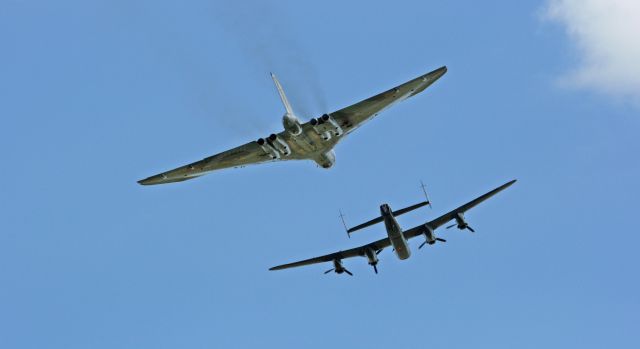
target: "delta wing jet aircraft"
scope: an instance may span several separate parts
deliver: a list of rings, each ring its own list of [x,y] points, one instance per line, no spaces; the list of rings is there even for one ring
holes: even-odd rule
[[[410,258],[410,251],[407,240],[420,236],[424,236],[425,240],[418,248],[422,248],[425,244],[433,245],[436,241],[445,242],[447,241],[438,237],[433,232],[438,228],[455,219],[455,224],[446,227],[447,229],[456,226],[461,230],[466,229],[474,233],[474,231],[465,220],[464,213],[484,201],[513,184],[517,180],[513,180],[427,223],[412,228],[403,232],[395,218],[399,214],[408,212],[411,207],[395,212],[386,204],[380,206],[381,216],[348,230],[349,233],[380,222],[384,222],[388,237],[379,240],[362,246],[321,256],[270,268],[269,270],[278,270],[325,262],[333,262],[333,268],[326,271],[325,274],[333,271],[338,274],[346,273],[350,275],[354,275],[342,265],[342,259],[360,256],[367,258],[368,264],[372,266],[377,274],[378,254],[385,248],[392,246],[398,258],[402,260]]]
[[[265,137],[187,165],[143,179],[137,182],[143,185],[150,185],[177,182],[195,178],[213,171],[228,168],[281,160],[314,160],[321,168],[331,168],[335,162],[334,146],[343,138],[383,110],[398,102],[420,93],[446,73],[447,67],[440,68],[386,91],[350,106],[328,114],[324,114],[303,124],[294,113],[277,78],[271,74],[286,111],[282,119],[284,128],[283,132]]]

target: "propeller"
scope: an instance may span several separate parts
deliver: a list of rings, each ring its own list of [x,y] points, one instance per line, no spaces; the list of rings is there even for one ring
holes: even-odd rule
[[[341,269],[346,273],[351,276],[353,276],[353,275],[350,271],[345,268]],[[335,271],[335,268],[332,268],[324,272],[324,274],[327,274],[333,271]],[[337,271],[336,273],[338,273]]]
[[[472,232],[475,233],[475,230],[472,228],[467,224],[465,224],[463,228],[459,228],[462,230],[467,229]],[[453,227],[459,225],[456,223],[453,224],[448,226],[447,225],[446,229],[449,229]]]
[[[378,249],[376,250],[375,251],[373,247],[366,247],[363,252],[364,256],[368,259],[368,264],[372,266],[374,269],[374,271],[377,275],[378,273],[377,265],[379,261],[377,257],[377,256],[382,250],[383,249]]]
[[[421,249],[424,245],[428,243],[428,241],[424,241],[423,243],[419,245],[419,249]],[[446,240],[441,238],[435,238],[436,241],[445,242],[446,242]]]

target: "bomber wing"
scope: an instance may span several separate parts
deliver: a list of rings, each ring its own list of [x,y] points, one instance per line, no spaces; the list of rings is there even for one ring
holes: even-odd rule
[[[212,171],[226,168],[242,166],[270,161],[274,161],[274,158],[267,154],[257,142],[253,141],[240,146],[200,160],[138,181],[139,184],[146,185],[163,184],[165,183],[178,182],[198,177]]]
[[[358,247],[343,251],[333,253],[322,256],[277,266],[271,268],[268,270],[278,270],[302,266],[319,263],[328,262],[338,259],[339,260],[360,256],[365,256],[365,251],[368,247],[374,251],[381,250],[391,245],[389,238],[384,238],[377,241]]]
[[[463,213],[474,207],[515,183],[515,179],[504,184],[453,210],[423,225],[415,227],[404,232],[405,238],[409,239],[423,234],[425,230],[425,225],[434,230],[454,219],[458,213]]]
[[[343,129],[347,133],[351,132],[360,126],[383,110],[396,103],[411,97],[423,91],[447,72],[446,65],[435,70],[369,98],[330,114],[334,119]]]

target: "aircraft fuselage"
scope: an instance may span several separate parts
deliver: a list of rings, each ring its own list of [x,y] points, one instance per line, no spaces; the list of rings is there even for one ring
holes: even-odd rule
[[[388,237],[391,243],[398,258],[402,260],[409,258],[411,253],[406,239],[405,238],[402,229],[398,223],[393,215],[391,208],[386,203],[380,206],[381,214],[383,218]]]

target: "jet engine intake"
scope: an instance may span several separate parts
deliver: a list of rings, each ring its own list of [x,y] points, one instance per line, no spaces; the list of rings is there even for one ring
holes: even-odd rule
[[[278,151],[272,146],[263,138],[259,138],[256,142],[262,148],[265,153],[266,154],[270,156],[273,160],[279,159],[280,155]]]
[[[343,132],[342,128],[338,124],[329,114],[324,114],[318,118],[311,119],[310,122],[315,132],[319,135],[326,141],[330,139],[333,135],[338,136],[342,136]]]
[[[291,154],[291,151],[289,145],[280,137],[275,134],[272,134],[268,137],[267,142],[279,152],[283,155],[287,156]]]

